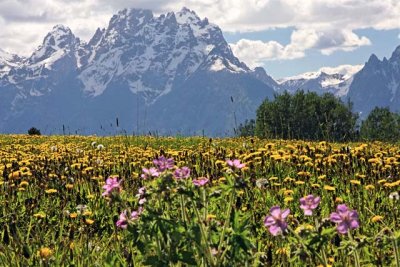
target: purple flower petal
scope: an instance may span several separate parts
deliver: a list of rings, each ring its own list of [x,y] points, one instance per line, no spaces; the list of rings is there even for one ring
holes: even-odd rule
[[[204,177],[202,178],[196,179],[192,181],[195,186],[204,186],[207,182],[208,184],[209,179]]]
[[[312,216],[312,210],[310,209],[304,209],[304,214],[307,216]]]
[[[276,223],[274,217],[270,216],[267,216],[264,221],[264,225],[266,226],[270,226]]]
[[[347,213],[348,211],[348,207],[344,204],[339,204],[337,207],[337,212],[340,213]]]
[[[337,227],[337,231],[342,234],[346,234],[347,233],[349,228],[346,222],[340,222]]]
[[[273,225],[269,227],[269,232],[274,236],[276,236],[282,232],[280,231],[282,231],[280,227],[276,225]]]
[[[288,209],[287,209],[283,211],[281,215],[281,218],[284,219],[290,214],[290,210]]]
[[[279,218],[281,215],[281,210],[279,206],[275,206],[271,208],[270,211],[271,215],[275,218]]]
[[[359,222],[356,220],[352,220],[350,223],[350,227],[351,229],[355,229],[359,227]]]
[[[334,212],[330,215],[330,220],[335,223],[340,223],[342,220],[342,218],[338,213]]]

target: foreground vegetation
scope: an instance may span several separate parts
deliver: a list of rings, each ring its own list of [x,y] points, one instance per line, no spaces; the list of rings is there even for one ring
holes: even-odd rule
[[[0,136],[0,239],[0,265],[5,266],[56,266],[60,265],[77,266],[183,266],[187,265],[208,266],[400,266],[399,251],[400,235],[399,186],[400,147],[383,143],[349,144],[236,138],[232,139],[126,137],[84,137]]]

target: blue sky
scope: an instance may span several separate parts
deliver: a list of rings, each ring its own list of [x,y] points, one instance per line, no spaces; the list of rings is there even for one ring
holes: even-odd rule
[[[152,10],[156,15],[172,11],[178,11],[185,6],[193,10],[202,18],[207,17],[211,23],[217,24],[223,31],[226,39],[237,57],[251,67],[262,66],[275,78],[286,77],[309,71],[315,71],[324,66],[334,67],[345,64],[364,64],[374,52],[379,58],[388,57],[400,43],[400,1],[396,0],[112,0],[0,0],[0,48],[9,52],[27,56],[40,45],[46,33],[50,31],[55,24],[63,24],[71,28],[75,35],[86,41],[91,38],[97,27],[106,27],[112,15],[124,8],[143,8]]]

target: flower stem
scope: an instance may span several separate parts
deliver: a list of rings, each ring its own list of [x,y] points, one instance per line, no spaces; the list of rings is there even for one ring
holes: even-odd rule
[[[208,239],[206,235],[206,232],[204,228],[204,224],[202,220],[202,218],[194,202],[194,210],[196,214],[200,228],[201,235],[203,240],[203,244],[204,246],[203,251],[206,257],[208,262],[208,266],[215,266],[213,261],[213,257],[211,251],[211,249],[208,244]]]
[[[222,248],[223,242],[225,235],[226,229],[229,223],[230,216],[234,199],[235,194],[234,190],[230,195],[230,199],[229,199],[227,212],[225,216],[225,222],[223,227],[222,232],[220,236],[220,239],[217,252],[220,252]],[[223,254],[221,252],[219,259],[218,257],[217,264],[222,258]]]
[[[361,267],[360,262],[360,258],[358,253],[357,248],[354,248],[354,252],[355,266],[357,267]],[[355,242],[355,241],[350,231],[349,230],[348,235],[350,240],[354,242]]]
[[[393,234],[392,239],[394,250],[395,259],[396,263],[396,267],[400,267],[400,259],[399,250],[396,237]]]
[[[184,223],[186,223],[185,209],[184,196],[182,195],[181,194],[180,198],[181,214],[183,222]]]
[[[324,266],[328,266],[328,262],[325,250],[324,245],[322,245],[321,252],[323,260],[323,264]],[[315,225],[316,229],[320,230],[319,229],[319,223],[317,218],[315,218]]]

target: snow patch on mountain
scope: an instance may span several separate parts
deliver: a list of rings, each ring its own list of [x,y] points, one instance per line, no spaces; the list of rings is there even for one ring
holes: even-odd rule
[[[357,73],[363,68],[363,65],[343,65],[336,67],[324,67],[315,72],[308,72],[298,75],[281,79],[277,81],[281,87],[285,90],[292,92],[300,89],[302,90],[315,92],[320,93],[324,93],[328,92],[340,97],[347,95],[354,76]]]
[[[119,66],[120,67],[122,51],[118,50],[114,50],[107,54],[101,56],[97,62],[91,65],[82,72],[79,77],[83,83],[85,87],[84,92],[91,96],[95,97],[101,95],[105,90],[110,82],[118,71]]]
[[[388,84],[388,88],[392,95],[391,100],[390,98],[390,102],[394,102],[393,101],[397,94],[397,92],[399,89],[400,85],[400,81],[395,79],[396,78],[392,78],[392,79]]]
[[[335,85],[340,83],[348,79],[363,68],[364,65],[339,65],[341,66],[333,67],[323,67],[317,71],[313,72],[308,72],[294,76],[279,79],[276,81],[280,84],[290,80],[305,80],[316,79],[321,76],[322,72],[329,75],[340,74],[341,78],[336,79],[334,78],[327,79],[325,83],[323,83],[327,86]]]

